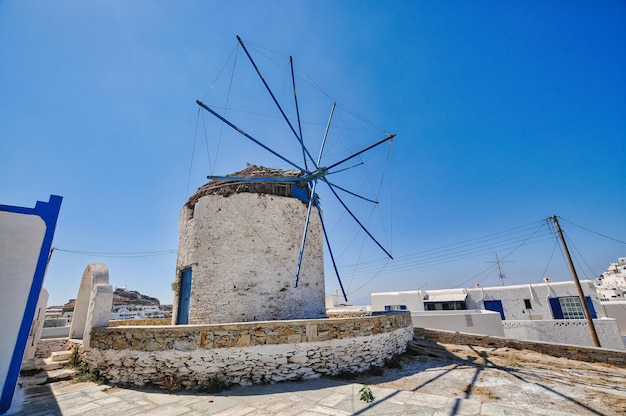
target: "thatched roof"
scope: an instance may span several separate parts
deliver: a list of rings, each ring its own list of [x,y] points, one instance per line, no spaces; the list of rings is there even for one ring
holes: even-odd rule
[[[293,193],[294,182],[266,181],[250,181],[219,179],[213,179],[198,189],[195,194],[190,197],[185,206],[193,208],[199,199],[207,195],[220,195],[226,197],[236,193],[255,193],[268,194],[289,197],[296,197]],[[300,170],[283,170],[270,168],[249,164],[246,168],[238,172],[233,173],[227,176],[233,177],[260,178],[296,178],[304,175]],[[307,186],[303,186],[296,185],[301,191],[300,200],[304,194],[307,199],[311,196]]]

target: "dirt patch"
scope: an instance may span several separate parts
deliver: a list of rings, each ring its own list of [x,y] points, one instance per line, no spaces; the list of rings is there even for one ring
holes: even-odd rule
[[[360,381],[368,384],[408,391],[414,391],[457,398],[477,400],[515,406],[521,409],[533,407],[548,410],[563,411],[578,415],[626,415],[626,369],[609,365],[558,358],[526,350],[489,348],[435,343],[427,340],[416,340],[410,343],[408,352],[401,357],[402,369],[386,369],[383,376],[365,377]]]

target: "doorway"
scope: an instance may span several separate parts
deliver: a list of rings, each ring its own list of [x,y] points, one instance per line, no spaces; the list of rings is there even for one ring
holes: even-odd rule
[[[181,271],[181,275],[179,293],[177,315],[176,324],[181,325],[188,324],[189,317],[190,303],[191,284],[192,278],[192,268],[186,268]]]

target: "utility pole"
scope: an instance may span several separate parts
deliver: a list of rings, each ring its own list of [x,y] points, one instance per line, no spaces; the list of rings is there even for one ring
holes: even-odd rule
[[[510,261],[500,261],[497,254],[496,255],[496,261],[487,261],[487,263],[493,263],[497,264],[498,269],[499,277],[501,281],[501,285],[504,286],[504,282],[505,276],[502,271],[501,268],[500,264],[506,262],[512,262]]]
[[[585,298],[584,294],[567,246],[561,229],[557,218],[555,215],[551,217],[555,225],[557,232],[562,244],[570,270],[574,280],[584,312],[591,334],[595,347],[601,347],[595,327],[587,304]]]

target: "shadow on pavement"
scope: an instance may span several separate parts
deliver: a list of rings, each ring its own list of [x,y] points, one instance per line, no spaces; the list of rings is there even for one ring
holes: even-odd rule
[[[533,384],[546,390],[551,393],[576,405],[586,410],[587,411],[597,415],[603,416],[604,414],[565,394],[557,391],[541,383],[528,380],[519,374],[519,369],[498,365],[490,361],[488,354],[485,352],[477,351],[473,346],[467,346],[484,360],[484,364],[479,364],[475,363],[476,369],[476,374],[472,382],[467,389],[467,399],[471,394],[471,390],[481,371],[488,367],[494,368],[508,374],[525,383]]]
[[[21,387],[17,387],[11,404],[11,408],[7,411],[6,415],[17,416],[53,415],[61,415],[61,411],[53,394],[49,383],[42,385],[38,385]]]

